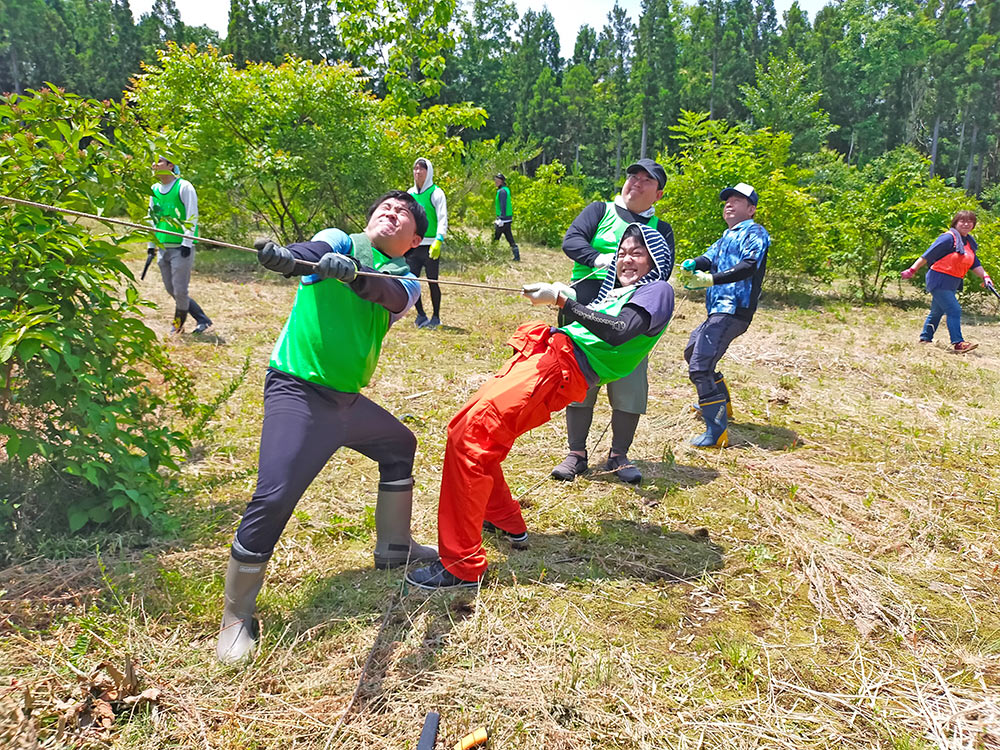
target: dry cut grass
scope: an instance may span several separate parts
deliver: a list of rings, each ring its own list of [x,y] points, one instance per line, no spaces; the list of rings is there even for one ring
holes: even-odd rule
[[[651,404],[630,454],[647,479],[635,489],[598,470],[569,485],[546,479],[565,448],[562,416],[518,441],[505,467],[532,531],[532,549],[520,553],[489,537],[490,582],[474,596],[408,592],[399,573],[370,568],[376,467],[358,455],[340,452],[309,489],[278,546],[260,602],[263,636],[259,657],[245,668],[223,668],[212,658],[228,539],[253,488],[264,366],[293,297],[292,283],[256,271],[242,256],[202,252],[193,292],[217,323],[211,336],[171,340],[174,355],[191,367],[206,402],[233,385],[184,470],[185,495],[172,506],[181,531],[174,538],[130,539],[97,536],[59,542],[50,554],[0,572],[0,747],[413,749],[426,711],[442,712],[442,748],[479,724],[489,728],[493,747],[562,749],[1000,748],[1000,474],[997,445],[1000,360],[1000,325],[994,316],[967,320],[967,336],[983,346],[965,357],[914,343],[924,310],[919,305],[854,307],[832,295],[769,300],[722,365],[735,400],[734,448],[706,453],[685,446],[698,429],[680,351],[704,311],[699,297],[680,292],[676,317],[651,359]],[[370,395],[410,425],[419,438],[414,532],[422,540],[434,539],[437,483],[447,420],[506,355],[502,342],[519,322],[540,314],[515,296],[446,288],[441,330],[419,332],[408,318],[392,330]],[[461,278],[505,285],[564,277],[569,266],[557,252],[526,247],[522,265],[465,266]],[[608,407],[600,403],[591,437],[592,464],[608,450]],[[161,332],[168,326],[166,297],[154,282],[146,287],[161,307],[148,321]]]

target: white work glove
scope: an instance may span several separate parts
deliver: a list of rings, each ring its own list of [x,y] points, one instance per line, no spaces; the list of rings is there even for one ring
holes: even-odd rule
[[[613,264],[615,255],[614,253],[600,253],[595,260],[593,266],[596,269],[607,269]]]
[[[522,291],[524,296],[534,305],[556,305],[559,295],[572,300],[576,300],[576,293],[574,289],[562,283],[558,282],[550,284],[546,283],[538,282],[524,285]]]
[[[684,288],[688,290],[696,290],[710,287],[714,285],[713,275],[705,271],[694,271],[691,278],[684,282]]]

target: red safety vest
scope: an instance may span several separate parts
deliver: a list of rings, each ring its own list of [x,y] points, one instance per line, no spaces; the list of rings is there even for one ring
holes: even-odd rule
[[[968,249],[957,229],[951,228],[948,233],[952,235],[955,250],[933,264],[930,269],[958,278],[963,278],[975,262],[975,253]]]

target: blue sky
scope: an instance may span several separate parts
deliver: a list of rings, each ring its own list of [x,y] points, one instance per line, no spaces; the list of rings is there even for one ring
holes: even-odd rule
[[[530,8],[540,10],[546,6],[554,16],[561,43],[561,53],[564,57],[571,55],[577,32],[581,25],[589,24],[599,31],[605,24],[607,15],[613,5],[613,1],[603,0],[515,0],[520,13]],[[183,22],[190,25],[207,25],[224,36],[228,25],[229,0],[175,0]],[[817,10],[826,4],[829,0],[799,0],[800,5],[812,18]],[[131,7],[136,18],[151,9],[154,0],[132,0]],[[619,0],[634,22],[638,18],[641,0]],[[791,4],[792,0],[775,0],[779,21],[783,13]]]

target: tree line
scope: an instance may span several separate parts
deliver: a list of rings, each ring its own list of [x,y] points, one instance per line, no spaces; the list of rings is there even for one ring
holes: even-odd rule
[[[513,2],[475,0],[460,5],[452,0],[232,0],[226,40],[207,28],[184,25],[173,0],[157,0],[151,12],[135,20],[127,0],[0,0],[0,90],[17,92],[51,82],[85,96],[119,98],[132,79],[166,42],[219,46],[241,66],[249,62],[281,62],[289,55],[315,62],[346,61],[366,72],[370,89],[418,108],[469,101],[489,113],[484,127],[462,133],[464,139],[514,138],[541,148],[531,168],[558,160],[572,173],[605,183],[618,179],[628,159],[672,150],[670,132],[683,110],[705,112],[714,119],[793,133],[793,156],[802,163],[824,146],[839,152],[849,164],[862,165],[900,146],[911,145],[929,158],[931,172],[977,195],[996,183],[1000,164],[1000,3],[996,0],[842,0],[822,8],[811,22],[796,2],[778,19],[772,0],[643,0],[639,17],[633,20],[616,1],[601,29],[581,25],[572,50],[565,57],[549,10],[518,12]]]

